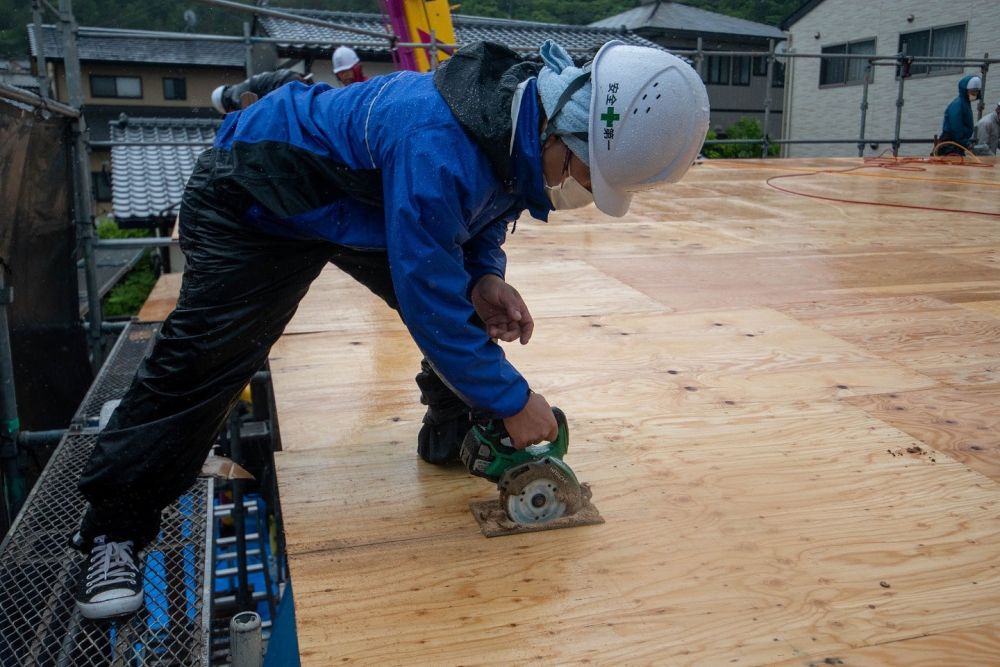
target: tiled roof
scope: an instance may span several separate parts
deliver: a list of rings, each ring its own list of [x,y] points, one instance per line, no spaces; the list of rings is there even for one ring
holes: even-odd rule
[[[123,124],[116,121],[110,123],[112,142],[142,142],[149,145],[137,146],[114,146],[111,151],[112,161],[112,204],[114,217],[120,220],[162,218],[172,219],[176,214],[186,181],[192,172],[197,158],[211,143],[222,120],[192,119],[129,118]],[[203,142],[205,145],[171,146],[159,145],[155,142]]]
[[[590,24],[606,28],[620,28],[624,26],[630,30],[653,28],[694,33],[717,34],[724,34],[736,37],[750,37],[784,39],[784,33],[777,27],[750,21],[701,9],[674,2],[655,2],[642,5],[605,19]]]
[[[537,50],[546,39],[552,39],[568,49],[595,50],[612,38],[639,45],[661,48],[629,31],[588,26],[543,23],[457,15],[452,15],[457,44],[461,46],[482,40],[498,42],[516,50]],[[362,58],[369,57],[389,58],[388,41],[347,31],[300,23],[272,17],[259,17],[259,25],[268,36],[290,40],[282,47],[292,50],[305,42],[322,42],[324,47],[309,46],[306,51],[330,51],[342,44],[347,44],[356,49]],[[357,28],[376,31],[385,31],[385,25],[379,14],[314,10],[300,10],[275,7],[285,12],[303,15]]]
[[[243,68],[245,64],[245,46],[237,42],[220,42],[189,39],[164,39],[153,32],[143,35],[144,31],[130,31],[126,34],[119,34],[103,29],[80,27],[77,42],[79,58],[83,61],[101,61],[234,67]],[[62,59],[64,55],[61,35],[55,25],[43,25],[41,31],[44,42],[44,56],[50,59]],[[33,25],[27,25],[31,54],[37,55],[38,43]]]

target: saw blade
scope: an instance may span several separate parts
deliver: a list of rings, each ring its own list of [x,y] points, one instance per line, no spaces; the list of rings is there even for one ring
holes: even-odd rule
[[[500,492],[500,504],[513,522],[524,525],[548,523],[579,510],[583,503],[581,488],[573,473],[563,461],[550,457],[545,458],[514,467],[505,472],[498,484]]]

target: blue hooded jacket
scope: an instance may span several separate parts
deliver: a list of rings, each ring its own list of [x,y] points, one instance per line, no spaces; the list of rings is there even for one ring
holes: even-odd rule
[[[971,104],[968,98],[968,85],[974,75],[969,75],[962,78],[958,84],[958,95],[949,105],[946,109],[940,139],[957,143],[967,147],[971,146],[973,142],[973,135],[975,128]]]
[[[243,111],[228,114],[215,139],[216,172],[250,195],[252,203],[241,213],[245,222],[269,233],[298,239],[327,241],[357,249],[386,251],[401,315],[414,340],[441,377],[467,404],[502,418],[518,413],[528,400],[528,384],[481,328],[473,323],[474,310],[468,295],[478,279],[490,273],[503,278],[507,261],[501,248],[508,225],[527,208],[537,219],[546,220],[550,207],[541,170],[538,99],[531,68],[516,77],[527,86],[516,114],[511,113],[510,95],[496,97],[496,81],[479,82],[494,91],[490,131],[506,127],[495,139],[478,136],[469,128],[483,119],[482,109],[459,109],[437,90],[434,75],[401,71],[344,88],[290,82]],[[455,99],[477,99],[475,90],[463,90]],[[451,68],[456,72],[468,65],[468,57]]]

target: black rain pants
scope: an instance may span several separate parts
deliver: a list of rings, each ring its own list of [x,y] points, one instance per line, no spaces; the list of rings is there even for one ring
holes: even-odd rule
[[[293,316],[310,285],[329,261],[345,271],[398,311],[385,252],[364,252],[325,242],[292,240],[266,235],[238,221],[247,203],[245,196],[211,183],[211,164],[203,158],[189,182],[180,211],[180,244],[187,261],[177,306],[161,327],[153,346],[98,441],[80,479],[79,488],[90,504],[81,529],[85,540],[104,534],[118,540],[131,539],[142,545],[154,540],[159,532],[161,511],[191,486],[242,389],[265,363],[270,349]],[[424,403],[452,408],[465,405],[424,362],[418,380]]]

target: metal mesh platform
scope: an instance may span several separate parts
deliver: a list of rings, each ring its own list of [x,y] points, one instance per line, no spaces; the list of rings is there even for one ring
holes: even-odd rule
[[[77,489],[77,480],[98,438],[94,429],[82,429],[64,436],[0,547],[0,667],[208,666],[211,564],[211,522],[208,516],[213,490],[212,480],[200,479],[163,513],[162,530],[158,540],[144,551],[145,603],[141,612],[122,620],[99,622],[84,620],[76,610],[72,592],[86,558],[68,546],[68,539],[78,527],[87,504]],[[121,397],[152,340],[158,325],[130,325],[123,333],[77,414],[82,423],[99,415],[103,402]]]
[[[86,505],[75,484],[97,437],[93,433],[69,434],[57,449],[0,550],[0,666],[40,666],[169,665],[208,665],[208,611],[205,596],[207,509],[211,480],[198,480],[191,490],[165,511],[161,538],[145,551],[145,609],[122,622],[96,623],[80,618],[71,593],[85,558],[67,545],[67,538],[77,529]]]
[[[108,401],[121,398],[129,386],[139,364],[150,350],[161,323],[146,323],[132,322],[121,334],[82,402],[72,422],[81,427],[96,427],[102,406]]]

